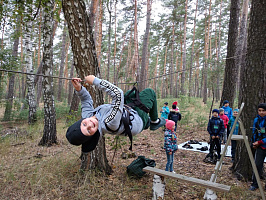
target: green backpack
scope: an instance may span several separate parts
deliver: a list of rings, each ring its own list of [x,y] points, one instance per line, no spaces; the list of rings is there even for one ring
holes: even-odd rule
[[[146,166],[155,167],[156,165],[155,161],[151,159],[147,158],[144,157],[146,156],[138,156],[138,158],[132,162],[128,167],[127,165],[127,174],[130,176],[138,178],[142,178],[145,173],[142,169],[146,167]]]

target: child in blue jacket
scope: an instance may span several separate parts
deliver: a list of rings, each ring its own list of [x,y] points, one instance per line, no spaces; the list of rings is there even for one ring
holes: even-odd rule
[[[229,121],[228,124],[230,128],[230,132],[232,128],[235,121],[237,114],[238,116],[239,109],[234,109],[233,114],[233,115]],[[232,162],[234,162],[235,156],[235,154],[237,142],[236,140],[231,140],[231,152]],[[234,130],[233,135],[238,135],[239,129],[239,122],[237,122]]]
[[[256,118],[254,119],[253,128],[253,135],[252,140],[253,144],[252,144],[254,149],[256,149],[255,156],[255,162],[258,172],[260,176],[261,177],[263,173],[263,168],[264,160],[266,156],[266,135],[265,131],[266,127],[266,103],[262,103],[258,105],[258,114]],[[252,179],[252,184],[250,188],[250,190],[254,191],[255,190],[258,188],[258,184],[255,176],[253,172]],[[266,186],[265,184],[265,188],[266,190]]]
[[[224,113],[228,118],[230,120],[232,116],[232,109],[229,105],[229,101],[227,100],[226,99],[223,103],[223,107],[222,108],[224,109]],[[227,139],[230,133],[230,126],[227,126]]]
[[[224,130],[224,123],[222,119],[220,119],[219,115],[219,111],[218,109],[214,109],[212,112],[213,117],[209,120],[207,130],[210,135],[210,151],[209,149],[210,158],[213,159],[213,153],[215,145],[216,145],[217,149],[217,153],[218,155],[217,159],[219,160],[221,156],[221,142],[220,138],[222,137]]]
[[[161,114],[161,118],[168,119],[168,116],[170,112],[168,105],[168,102],[165,102],[163,107],[162,108],[160,112]]]
[[[167,163],[166,166],[165,171],[169,171],[175,173],[173,169],[173,165],[174,155],[175,151],[178,149],[177,142],[177,137],[174,131],[175,126],[175,122],[171,120],[166,120],[166,124],[165,125],[166,129],[164,133],[164,148],[166,152],[167,159]]]

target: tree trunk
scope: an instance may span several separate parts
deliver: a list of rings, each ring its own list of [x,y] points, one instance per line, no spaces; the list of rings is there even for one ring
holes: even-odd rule
[[[35,123],[37,121],[36,106],[35,92],[34,79],[34,75],[27,75],[27,80],[26,78],[27,83],[27,87],[28,91],[27,97],[29,108],[29,110],[28,123],[31,124]],[[26,52],[25,57],[25,61],[26,69],[27,73],[32,73],[34,72],[33,68],[32,59],[32,44],[31,39],[32,27],[32,23],[31,19],[28,19],[26,23],[25,32],[24,44]]]
[[[161,98],[165,98],[166,94],[165,90],[166,91],[165,87],[166,88],[167,87],[165,83],[166,81],[165,82],[166,76],[165,77],[166,73],[166,66],[167,52],[167,44],[165,47],[165,54],[164,58],[163,73],[161,87]]]
[[[117,37],[116,39],[117,35],[117,29],[116,25],[117,21],[115,20],[117,20],[116,11],[117,1],[115,1],[115,5],[113,6],[115,6],[114,21],[115,26],[114,29],[115,29],[114,32],[114,72],[113,76],[114,80],[113,78],[113,82],[115,85],[118,81],[116,75],[116,69],[117,71],[116,66],[116,50],[117,46],[116,48]]]
[[[242,114],[241,119],[247,132],[247,135],[249,139],[252,137],[252,130],[249,128],[253,125],[253,121],[257,114],[257,107],[259,103],[266,103],[266,47],[266,29],[265,22],[266,4],[266,0],[252,0],[251,3],[250,17],[250,21],[248,31],[247,48],[246,61],[244,67],[243,65],[241,71],[243,71],[241,78],[240,77],[241,82],[240,86],[241,90],[241,96],[239,96],[239,103],[245,102],[245,105]],[[252,174],[252,169],[246,149],[243,145],[239,148],[236,156],[237,162],[234,170],[240,174],[246,179],[250,179]]]
[[[145,71],[146,65],[148,62],[149,64],[147,57],[148,59],[148,51],[149,39],[150,25],[152,5],[152,1],[151,0],[147,0],[147,11],[146,24],[146,28],[143,41],[142,57],[141,66],[140,80],[142,81],[140,85],[139,86],[139,90],[141,91],[146,88],[146,81],[143,81],[147,79],[146,74],[146,69]]]
[[[135,15],[134,20],[134,53],[131,63],[130,68],[134,69],[133,70],[132,76],[135,76],[137,81],[140,82],[141,80],[140,81],[139,66],[139,61],[138,44],[138,40],[137,23],[137,0],[134,0],[135,3],[134,8],[135,6],[134,13],[134,17]]]
[[[209,13],[207,19],[208,22],[205,25],[205,38],[204,55],[204,61],[203,78],[203,100],[204,104],[207,104],[208,88],[207,90],[208,84],[207,86],[208,78],[208,67],[209,49],[209,38],[211,18],[211,7],[212,3],[211,0],[210,0],[209,7]]]
[[[174,38],[175,32],[175,28],[174,24],[176,23],[173,23],[172,28],[172,39],[171,50],[171,54],[170,69],[170,87],[169,85],[170,89],[170,95],[173,96],[173,85],[175,81],[173,79],[174,63],[174,50],[175,36]]]
[[[95,48],[91,26],[89,24],[89,19],[86,10],[85,6],[84,1],[78,0],[63,0],[62,3],[64,14],[68,24],[68,28],[70,37],[74,60],[74,65],[76,69],[78,76],[83,79],[87,74],[93,74],[97,77],[101,76],[100,75]],[[90,166],[95,167],[108,173],[113,172],[107,161],[104,140],[104,136],[99,142],[96,149],[91,153],[91,161]],[[103,100],[103,93],[99,90],[95,90],[90,86],[89,91],[92,97],[94,103],[94,107],[98,106],[104,103]],[[80,24],[77,28],[76,24]],[[77,15],[72,14],[76,13]]]
[[[109,15],[108,33],[108,54],[107,69],[107,76],[106,78],[108,82],[110,79],[110,66],[111,50],[111,26],[112,22],[111,7],[112,0],[110,0],[109,2],[109,6],[108,4],[108,0],[107,2],[107,6]]]
[[[97,11],[97,18],[96,22],[95,33],[97,40],[95,41],[96,43],[96,51],[98,63],[99,69],[101,66],[101,53],[102,37],[102,26],[103,10],[102,0],[99,0],[99,7]],[[103,71],[102,69],[101,71]]]
[[[237,45],[236,54],[237,75],[237,82],[236,80],[237,86],[236,85],[237,90],[235,91],[239,91],[240,83],[240,77],[239,79],[241,69],[241,65],[243,65],[243,63],[242,63],[245,59],[245,51],[246,47],[245,46],[247,38],[247,24],[248,10],[249,0],[244,0],[243,2],[241,18],[239,32]]]
[[[67,32],[66,27],[66,21],[64,21],[64,25],[62,37],[61,52],[60,62],[59,71],[59,77],[63,77],[64,67],[65,60],[66,56],[66,30]],[[58,101],[61,101],[61,97],[63,88],[63,79],[59,79],[58,90],[58,97],[57,95]]]
[[[8,89],[8,93],[7,95],[5,111],[3,119],[5,121],[9,121],[11,120],[11,116],[13,104],[14,90],[15,78],[15,74],[12,74],[9,79]],[[18,51],[19,39],[18,35],[19,29],[19,27],[18,24],[14,34],[16,36],[14,41],[12,55],[15,61],[17,59]],[[14,63],[13,63],[14,65],[16,64]]]
[[[186,0],[185,3],[185,9],[184,24],[184,38],[183,38],[184,40],[183,57],[182,56],[183,62],[182,71],[183,71],[181,79],[181,94],[184,95],[186,94],[185,89],[185,84],[186,72],[185,74],[186,70],[186,31],[187,15],[187,10],[188,0]]]
[[[44,6],[43,4],[43,20],[44,24],[43,29],[43,39],[44,43],[43,60],[43,68],[42,72],[45,77],[43,77],[43,90],[44,112],[44,125],[43,136],[38,145],[43,145],[49,146],[57,143],[56,126],[56,118],[54,101],[53,86],[53,81],[51,77],[53,69],[53,42],[52,38],[53,24],[53,14],[54,0],[48,0]]]
[[[89,17],[90,22],[89,22],[92,29],[93,29],[95,17],[95,13],[96,13],[99,2],[99,0],[92,0],[91,3]]]
[[[238,32],[239,18],[240,4],[240,0],[231,0],[230,15],[229,27],[228,36],[227,53],[225,71],[225,72],[222,95],[220,105],[221,107],[223,104],[224,100],[228,100],[230,102],[230,106],[233,107],[235,96],[235,91],[237,82],[237,68],[235,56],[236,54],[237,40]]]
[[[73,96],[73,86],[70,80],[68,83],[69,87],[68,85],[68,105],[72,105],[71,104]],[[70,76],[68,77],[73,77],[74,73],[74,65],[72,62],[70,72]]]
[[[194,51],[195,35],[196,24],[197,12],[198,4],[198,0],[196,0],[196,2],[195,14],[194,21],[193,33],[192,46],[191,54],[190,63],[189,78],[189,97],[193,96],[192,95],[192,77],[193,65],[194,55]]]

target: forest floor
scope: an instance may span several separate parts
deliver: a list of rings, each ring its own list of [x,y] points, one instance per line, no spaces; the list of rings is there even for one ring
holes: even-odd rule
[[[63,120],[58,119],[57,122],[57,132],[58,144],[50,147],[37,146],[41,138],[43,128],[41,124],[37,124],[29,127],[26,122],[21,121],[5,123],[1,122],[0,159],[0,199],[4,200],[45,199],[87,199],[91,200],[102,199],[104,200],[109,199],[137,200],[152,199],[153,174],[147,173],[140,179],[129,178],[126,172],[126,168],[135,158],[122,159],[121,155],[129,149],[129,140],[126,136],[119,139],[120,148],[114,151],[115,137],[106,134],[106,148],[108,161],[113,170],[112,175],[107,175],[101,172],[94,170],[89,170],[82,175],[79,173],[80,161],[79,157],[80,153],[80,147],[73,146],[68,143],[65,137],[67,127]],[[200,152],[184,150],[179,149],[174,156],[174,169],[178,174],[210,181],[211,174],[213,174],[215,165],[202,162],[207,154]],[[154,131],[145,130],[133,139],[133,151],[137,156],[142,155],[156,161],[156,168],[164,169],[166,164],[166,156],[163,147],[163,131],[162,129]],[[231,158],[225,156],[221,171],[218,175],[216,182],[231,186],[230,192],[216,192],[218,199],[233,199],[237,200],[242,199],[261,199],[259,190],[253,191],[249,191],[250,181],[239,181],[229,169],[232,165]],[[170,200],[174,199],[178,200],[203,199],[206,189],[205,187],[191,184],[173,179],[166,178],[166,184],[164,198],[166,200]],[[191,126],[188,124],[181,124],[177,131],[179,145],[180,144],[193,139],[202,142],[208,142],[209,136],[205,127]],[[265,179],[261,183],[265,186]]]

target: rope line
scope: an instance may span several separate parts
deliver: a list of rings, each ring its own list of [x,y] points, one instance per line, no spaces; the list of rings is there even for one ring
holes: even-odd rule
[[[116,84],[120,84],[137,85],[139,83],[140,83],[151,80],[167,76],[171,74],[173,74],[183,72],[188,70],[186,69],[182,70],[180,70],[168,73],[147,79],[139,81],[133,82],[126,82],[118,83]],[[37,74],[28,72],[16,71],[12,70],[0,69],[0,71],[12,73],[16,73],[29,75],[33,75],[47,77],[62,79],[68,80],[72,80],[72,78],[69,78],[57,76],[52,76],[41,74]],[[194,69],[197,67],[193,67],[190,69]]]
[[[28,72],[16,71],[12,70],[0,69],[0,71],[8,72],[13,73],[17,73],[29,75],[33,75],[47,77],[56,78],[61,79],[72,80],[72,78],[61,77],[57,76],[52,76],[41,74],[37,74]]]

